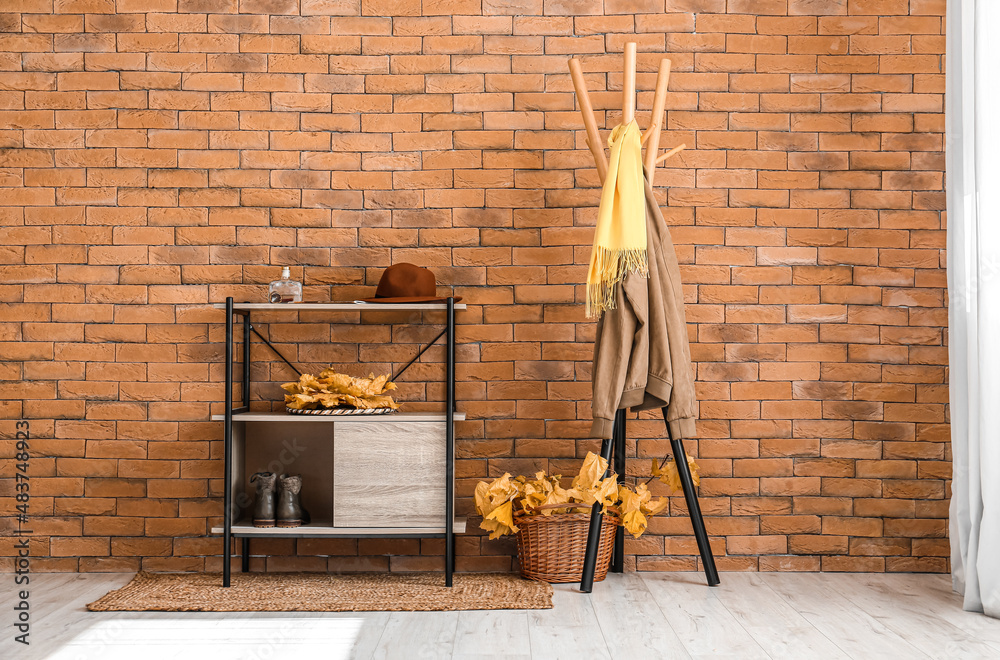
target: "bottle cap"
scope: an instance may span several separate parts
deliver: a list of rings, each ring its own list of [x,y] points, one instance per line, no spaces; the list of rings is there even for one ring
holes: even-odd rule
[[[290,276],[290,267],[286,266],[282,268],[282,278],[289,278]]]

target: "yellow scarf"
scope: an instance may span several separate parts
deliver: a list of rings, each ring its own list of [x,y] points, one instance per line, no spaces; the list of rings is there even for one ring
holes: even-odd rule
[[[646,237],[644,179],[641,156],[641,133],[635,120],[626,125],[617,125],[609,136],[610,160],[607,176],[603,186],[587,282],[586,317],[598,317],[605,311],[615,308],[615,286],[631,271],[648,278],[647,241]]]

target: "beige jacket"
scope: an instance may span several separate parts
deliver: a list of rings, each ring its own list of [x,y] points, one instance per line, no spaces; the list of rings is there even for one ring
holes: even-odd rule
[[[649,274],[648,280],[631,272],[616,289],[616,309],[605,312],[598,323],[593,368],[593,415],[592,438],[611,438],[615,412],[619,409],[645,410],[662,407],[673,438],[694,438],[697,406],[679,270],[668,228],[647,181],[645,187]]]

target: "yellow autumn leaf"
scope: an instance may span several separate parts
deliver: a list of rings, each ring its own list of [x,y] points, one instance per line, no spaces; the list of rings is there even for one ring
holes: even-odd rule
[[[547,494],[539,491],[528,485],[525,490],[525,493],[522,499],[522,508],[526,510],[532,508],[534,508],[547,503]]]
[[[490,483],[478,482],[474,495],[477,512],[484,516],[505,501],[512,500],[518,491],[517,485],[511,481],[509,473],[503,475]]]
[[[564,489],[556,483],[554,483],[552,491],[548,493],[545,504],[562,504],[570,502],[570,495],[568,490]]]
[[[531,496],[532,506],[536,506],[539,503],[544,502],[545,498],[552,488],[552,486],[549,481],[545,476],[543,472],[538,472],[533,480],[524,479],[522,489],[525,497]]]
[[[613,474],[602,481],[595,490],[595,500],[601,504],[605,513],[610,506],[614,505],[618,491],[617,475]]]
[[[480,528],[486,531],[490,532],[489,539],[495,539],[507,534],[511,533],[511,530],[505,525],[494,520],[484,519],[480,522]]]
[[[608,466],[607,461],[602,457],[592,452],[588,452],[578,475],[571,484],[573,489],[591,489],[596,487],[599,481],[603,478]]]
[[[493,508],[490,506],[488,493],[490,485],[482,481],[478,483],[474,492],[474,502],[476,510],[479,515],[484,516]]]
[[[324,389],[322,385],[314,375],[310,374],[302,374],[298,383],[302,391],[314,390],[317,391],[330,391],[325,389]]]
[[[474,494],[475,506],[478,513],[484,517],[479,527],[490,532],[490,538],[496,538],[506,534],[515,533],[517,529],[513,522],[513,502],[521,492],[522,485],[516,480],[511,479],[509,472],[489,483],[479,482],[476,487]]]
[[[653,476],[658,478],[662,482],[667,485],[674,491],[682,490],[682,485],[679,474],[676,467],[676,463],[672,460],[667,462],[662,471],[655,464],[656,462],[654,458],[654,467],[652,471]],[[700,485],[699,467],[692,457],[686,454],[689,469],[691,473],[693,484],[696,486]]]
[[[619,507],[622,513],[622,525],[637,538],[645,531],[648,523],[647,516],[659,511],[666,507],[668,501],[665,497],[655,502],[651,501],[652,494],[647,488],[645,484],[640,484],[633,490],[624,485],[620,485],[618,491]]]
[[[687,461],[692,478],[693,484],[695,486],[700,486],[700,468],[693,458],[689,455],[686,454]]]
[[[503,473],[505,474],[498,478],[490,485],[488,492],[494,504],[513,499],[520,492],[520,485],[513,481],[508,473]]]
[[[647,519],[640,510],[633,510],[623,515],[622,523],[627,531],[637,538],[644,532],[647,526]]]
[[[586,489],[570,488],[568,492],[572,500],[583,504],[592,505],[596,500],[594,490]]]
[[[677,491],[682,490],[682,484],[675,463],[671,461],[666,465],[664,470],[659,479],[662,482],[669,486],[672,491]]]
[[[494,509],[484,519],[494,521],[499,524],[497,528],[490,536],[491,540],[509,533],[516,533],[519,529],[514,523],[513,518],[512,501],[507,501]]]
[[[623,485],[619,485],[617,494],[619,502],[619,508],[623,513],[634,509],[638,509],[641,503],[638,494],[630,489],[627,485],[621,484]]]
[[[669,499],[665,497],[662,497],[643,505],[641,509],[647,516],[655,515],[665,510],[669,504]]]

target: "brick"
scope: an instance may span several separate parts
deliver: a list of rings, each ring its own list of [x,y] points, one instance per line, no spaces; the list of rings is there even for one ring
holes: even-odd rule
[[[53,537],[50,541],[50,556],[57,557],[100,556],[108,556],[110,548],[110,539],[106,537],[93,537],[89,538],[73,537]]]

